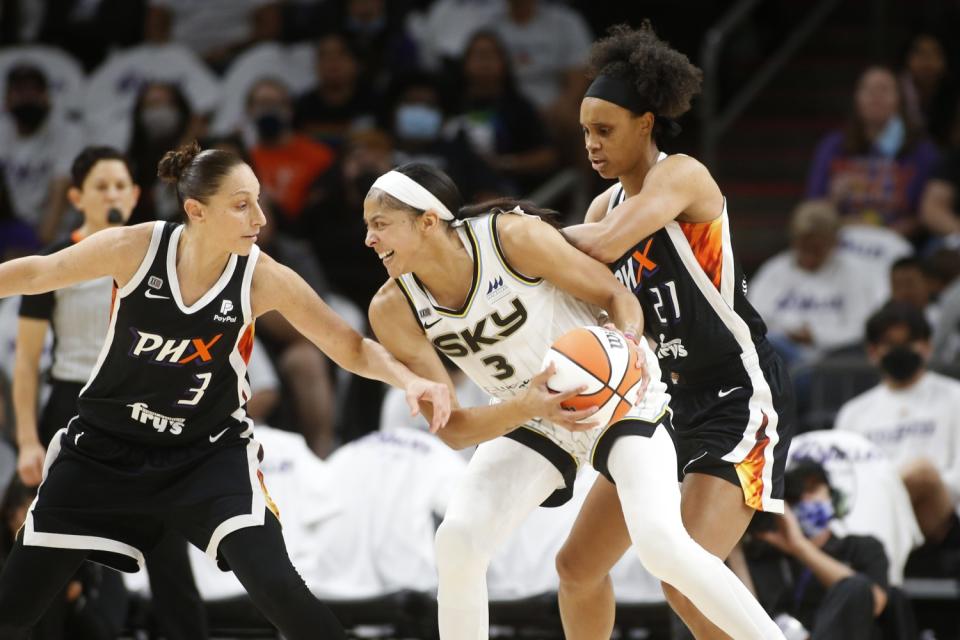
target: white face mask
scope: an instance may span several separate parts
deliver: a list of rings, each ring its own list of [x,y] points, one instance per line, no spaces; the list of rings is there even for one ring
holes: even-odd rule
[[[140,115],[140,121],[150,139],[160,139],[170,137],[176,133],[181,124],[180,115],[175,107],[168,105],[159,105],[144,108]]]
[[[900,115],[895,115],[889,119],[884,127],[880,132],[874,142],[874,149],[886,158],[894,158],[903,146],[905,135],[905,128],[903,120]]]
[[[431,106],[420,104],[407,104],[399,107],[396,112],[395,119],[396,132],[400,138],[424,141],[435,140],[439,135],[443,117],[439,110]]]

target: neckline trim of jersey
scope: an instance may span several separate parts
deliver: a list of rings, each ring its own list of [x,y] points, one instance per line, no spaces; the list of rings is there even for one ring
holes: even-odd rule
[[[189,307],[185,305],[182,298],[176,266],[176,257],[179,240],[184,228],[182,224],[174,228],[169,240],[165,265],[170,288],[173,299],[181,311],[186,314],[192,314],[203,308],[222,292],[234,274],[238,256],[232,253],[227,264],[216,283]]]
[[[456,310],[438,305],[433,297],[424,285],[414,273],[411,274],[416,284],[427,298],[430,304],[436,311],[442,315],[452,317],[465,317],[468,313],[479,288],[480,274],[480,248],[471,225],[468,223],[459,228],[465,230],[473,251],[473,281],[470,290],[464,303],[461,308]]]

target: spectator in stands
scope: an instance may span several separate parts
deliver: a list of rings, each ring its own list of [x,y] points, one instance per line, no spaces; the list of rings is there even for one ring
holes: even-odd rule
[[[579,115],[579,106],[588,83],[586,64],[589,48],[593,38],[588,25],[580,14],[564,4],[539,0],[507,0],[506,7],[492,16],[489,26],[500,36],[512,58],[512,64],[521,92],[534,103],[546,119],[558,151],[566,162],[585,166]]]
[[[141,88],[134,105],[132,118],[133,128],[128,154],[134,167],[134,179],[141,187],[143,195],[131,219],[132,224],[159,219],[172,219],[178,215],[179,207],[176,196],[171,186],[158,180],[156,167],[161,157],[169,150],[197,137],[203,126],[202,119],[194,115],[184,94],[176,84],[161,82],[148,82]]]
[[[508,0],[506,6],[491,17],[489,25],[500,37],[510,54],[520,89],[542,112],[558,117],[565,112],[579,115],[579,105],[587,85],[585,67],[592,36],[584,19],[573,10],[561,4],[543,2],[539,0]]]
[[[317,77],[320,83],[318,87],[303,95],[297,102],[295,112],[295,127],[303,133],[337,148],[351,129],[373,125],[376,108],[376,97],[361,80],[359,60],[347,36],[341,33],[328,33],[318,40],[316,50]]]
[[[40,249],[40,242],[33,227],[15,216],[8,193],[3,170],[0,168],[0,262],[33,253]]]
[[[310,449],[321,458],[327,457],[335,448],[334,419],[335,403],[331,367],[327,357],[278,313],[270,312],[257,319],[257,335],[272,355],[285,388],[291,397],[292,405],[286,419],[273,426],[284,426],[303,435]],[[308,245],[301,239],[287,235],[279,229],[268,199],[261,205],[268,222],[260,230],[258,245],[275,260],[296,272],[325,300],[329,298],[329,286]]]
[[[30,637],[34,640],[72,640],[79,637],[85,640],[115,640],[120,637],[125,625],[129,598],[123,583],[118,574],[112,570],[97,564],[86,562],[62,591],[54,598],[45,614],[31,631]],[[29,507],[36,495],[36,488],[29,488],[15,478],[8,487],[0,504],[0,567],[4,563],[13,546],[18,531],[23,525]]]
[[[811,198],[829,198],[836,204],[845,220],[885,226],[918,243],[922,238],[919,216],[919,202],[922,191],[937,159],[937,148],[924,137],[923,130],[906,115],[904,102],[895,74],[888,68],[876,66],[866,69],[861,75],[855,92],[853,112],[845,130],[831,133],[822,140],[817,148],[807,183],[807,196]]]
[[[418,65],[416,43],[407,35],[404,22],[406,17],[402,11],[388,11],[386,0],[347,0],[343,22],[344,33],[348,36],[359,59],[363,76],[381,91],[387,87],[392,75],[412,72]],[[395,10],[402,3],[393,2]]]
[[[934,167],[929,180],[925,185],[920,202],[920,219],[931,238],[931,246],[936,247],[945,244],[955,246],[960,242],[960,172],[960,149],[955,148],[947,151]]]
[[[252,85],[246,100],[246,113],[249,125],[255,130],[256,141],[250,151],[252,166],[261,182],[262,189],[276,206],[276,217],[282,229],[299,232],[298,223],[312,184],[329,169],[334,160],[334,153],[329,147],[293,130],[293,100],[285,83],[277,78],[263,77]]]
[[[892,265],[890,271],[890,302],[907,304],[923,312],[926,319],[931,327],[935,327],[939,316],[938,306],[932,299],[932,291],[933,287],[928,276],[928,269],[925,264],[920,258],[909,256],[896,260]]]
[[[317,185],[302,216],[304,223],[310,229],[305,236],[312,244],[314,253],[331,283],[332,288],[346,297],[361,309],[366,308],[370,300],[383,283],[382,266],[375,253],[368,251],[356,251],[357,242],[361,242],[365,236],[364,224],[357,212],[361,210],[365,196],[377,177],[395,166],[394,151],[390,137],[380,130],[371,129],[354,132],[346,140],[339,160]]]
[[[83,144],[81,134],[77,128],[51,116],[51,105],[47,78],[39,68],[27,65],[16,65],[8,71],[5,100],[6,115],[0,121],[0,163],[15,214],[18,218],[34,227],[43,242],[49,242],[60,231],[67,206],[66,193],[70,183],[70,163]]]
[[[446,127],[448,134],[463,134],[477,154],[486,160],[488,164],[510,180],[520,193],[528,193],[544,180],[556,162],[556,155],[550,144],[543,121],[536,109],[517,89],[509,55],[499,37],[491,30],[479,30],[469,39],[459,71],[457,115],[450,119]]]
[[[437,81],[431,76],[424,74],[415,74],[398,80],[393,90],[393,108],[389,116],[389,125],[395,141],[395,165],[411,162],[423,162],[433,165],[447,173],[459,187],[464,196],[464,201],[475,201],[489,199],[508,191],[504,179],[494,172],[486,162],[472,151],[465,136],[459,134],[449,138],[443,136],[445,114]]]
[[[877,619],[885,610],[888,602],[888,560],[882,544],[875,537],[854,535],[840,536],[831,531],[830,524],[842,509],[842,497],[831,488],[828,476],[822,466],[812,461],[800,461],[785,474],[785,497],[787,504],[783,518],[777,518],[773,527],[765,531],[756,526],[752,532],[759,539],[774,547],[787,556],[789,570],[781,573],[771,584],[759,581],[758,587],[769,599],[775,592],[778,596],[774,609],[786,611],[810,630],[810,640],[875,640],[881,637],[881,627]]]
[[[960,382],[927,370],[926,365],[931,356],[930,328],[921,311],[907,304],[891,303],[870,317],[866,325],[867,351],[871,362],[880,369],[882,380],[878,386],[851,400],[840,409],[834,428],[859,433],[878,445],[898,467],[910,497],[920,528],[929,543],[960,542],[960,524],[954,510],[960,502]]]
[[[858,346],[862,340],[864,323],[868,315],[886,299],[887,293],[873,274],[855,259],[836,251],[839,222],[836,210],[829,202],[820,200],[801,203],[793,214],[790,225],[791,248],[765,262],[758,271],[749,288],[748,299],[767,322],[770,340],[790,364],[843,348]]]
[[[901,91],[904,101],[904,111],[907,117],[925,129],[930,138],[942,147],[948,144],[955,115],[958,97],[957,87],[951,75],[946,54],[941,40],[931,32],[919,32],[910,39],[904,59],[903,69],[899,77]]]
[[[129,25],[139,25],[144,23],[145,8],[144,3],[127,0],[48,0],[44,9],[37,40],[60,48],[68,52],[78,60],[88,72],[97,66],[113,48],[128,47],[139,43],[143,36],[139,29],[131,29]]]
[[[149,0],[144,29],[144,37],[147,42],[160,43],[171,41],[181,43],[193,50],[217,71],[223,71],[236,54],[255,43],[279,38],[282,23],[279,0]]]

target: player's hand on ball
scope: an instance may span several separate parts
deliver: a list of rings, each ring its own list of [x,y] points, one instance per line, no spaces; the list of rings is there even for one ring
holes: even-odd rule
[[[562,403],[584,391],[586,387],[581,386],[567,391],[558,393],[550,390],[547,383],[550,378],[556,373],[556,365],[551,361],[547,367],[533,378],[525,391],[525,400],[531,408],[531,413],[558,426],[573,431],[585,431],[600,425],[595,421],[585,420],[595,414],[599,408],[595,406],[580,410],[569,410],[562,407]]]
[[[623,335],[632,351],[636,352],[636,358],[635,367],[641,370],[641,384],[636,394],[636,397],[630,399],[633,404],[639,403],[645,393],[650,381],[649,371],[646,364],[646,360],[640,348],[639,340],[645,339],[642,335],[638,336],[632,333],[622,332],[612,323],[607,323],[602,326],[607,329],[619,332]]]
[[[42,479],[43,466],[46,452],[42,444],[36,442],[21,446],[17,462],[17,469],[23,483],[28,487],[35,487],[39,485]]]
[[[430,421],[430,433],[436,433],[445,426],[450,417],[453,399],[451,389],[445,384],[430,381],[422,378],[415,378],[405,389],[407,403],[412,416],[422,412],[420,402],[429,402],[433,408],[432,417]]]

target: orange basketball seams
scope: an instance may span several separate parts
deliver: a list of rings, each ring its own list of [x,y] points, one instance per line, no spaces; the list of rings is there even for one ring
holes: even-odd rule
[[[590,331],[573,330],[563,335],[554,343],[553,348],[567,356],[602,382],[606,383],[610,380],[611,372],[611,367],[609,359],[602,345]],[[575,357],[568,355],[575,353]]]

